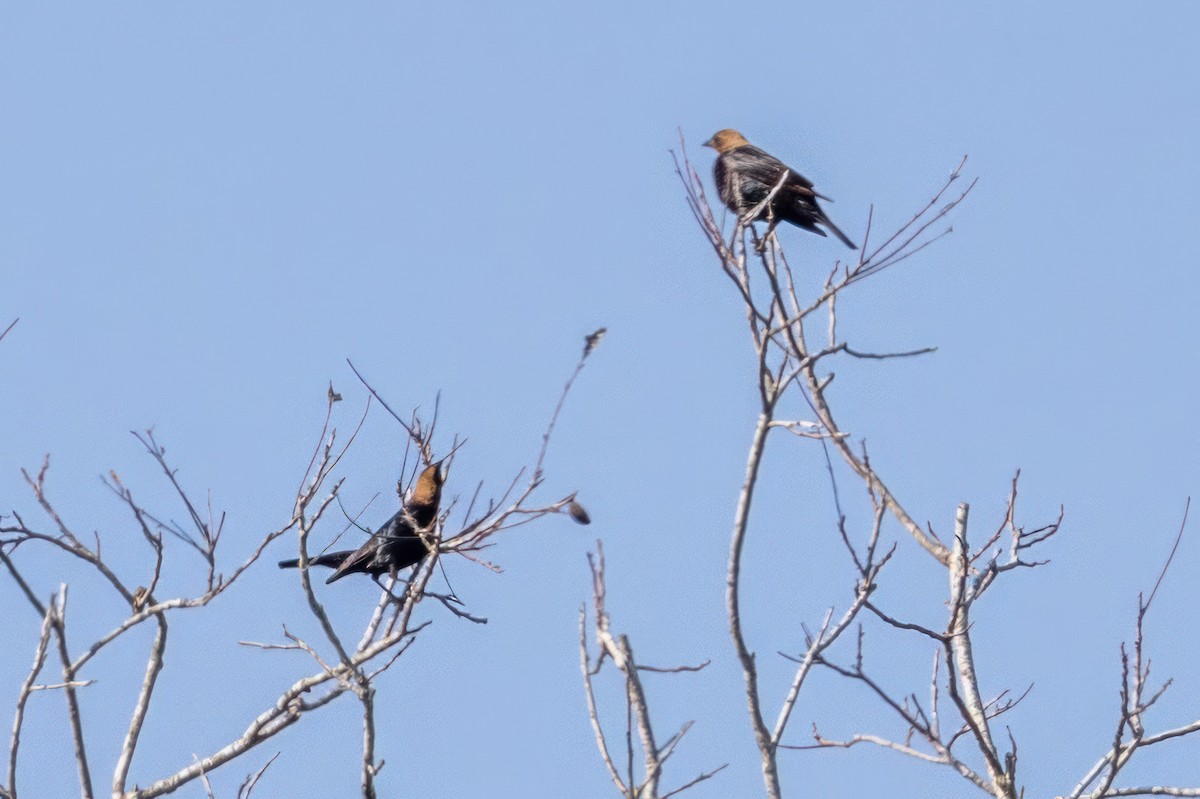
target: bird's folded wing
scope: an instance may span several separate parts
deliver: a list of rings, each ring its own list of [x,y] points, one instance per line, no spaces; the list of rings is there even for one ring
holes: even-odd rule
[[[779,182],[784,170],[788,170],[787,187],[790,191],[816,196],[816,191],[812,191],[813,183],[799,173],[789,168],[776,158],[761,150],[752,146],[745,146],[726,154],[727,167],[738,172],[745,179],[763,184],[770,190]]]

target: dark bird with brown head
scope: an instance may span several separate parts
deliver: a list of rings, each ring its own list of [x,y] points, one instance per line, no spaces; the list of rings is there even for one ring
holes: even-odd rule
[[[818,225],[825,227],[850,248],[857,249],[856,245],[831,222],[817,202],[818,198],[830,200],[814,190],[813,183],[778,159],[751,144],[737,130],[725,129],[718,132],[703,145],[715,149],[718,155],[714,168],[714,176],[721,200],[745,223],[767,218],[768,226],[764,242],[781,220],[822,236],[828,235]],[[780,183],[782,178],[783,182],[769,203],[765,204],[751,220],[744,217],[768,198]]]
[[[327,553],[311,559],[309,564],[332,567],[336,570],[325,582],[331,583],[351,573],[365,573],[376,579],[417,564],[428,554],[429,548],[419,533],[428,529],[437,517],[442,488],[445,478],[440,462],[429,465],[421,472],[410,497],[402,509],[391,518],[356,550]],[[298,568],[298,558],[279,562],[279,568]]]

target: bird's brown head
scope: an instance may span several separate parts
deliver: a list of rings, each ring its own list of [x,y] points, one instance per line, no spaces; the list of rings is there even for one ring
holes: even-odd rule
[[[440,503],[441,490],[445,480],[445,476],[442,471],[442,461],[428,465],[418,477],[409,502],[409,507],[417,507],[431,511],[435,513]]]
[[[749,143],[742,134],[735,130],[731,129],[723,129],[714,134],[711,139],[704,143],[704,146],[710,147],[714,149],[719,153],[724,153],[738,147],[748,145]]]

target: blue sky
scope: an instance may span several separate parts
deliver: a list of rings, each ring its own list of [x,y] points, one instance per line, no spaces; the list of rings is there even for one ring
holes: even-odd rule
[[[120,567],[136,575],[141,553],[120,543],[136,533],[96,477],[114,468],[148,505],[170,509],[170,495],[128,431],[154,427],[186,485],[228,512],[225,557],[238,562],[258,535],[283,523],[320,425],[327,383],[344,393],[343,429],[365,397],[344,362],[350,356],[396,408],[429,407],[441,391],[442,429],[468,437],[447,490],[468,496],[478,479],[498,488],[532,458],[584,334],[603,324],[611,331],[577,383],[548,456],[547,497],[579,489],[595,523],[586,529],[556,518],[509,536],[493,554],[507,571],[495,577],[459,559],[446,563],[457,589],[491,624],[476,628],[429,608],[436,623],[381,683],[381,796],[611,796],[586,720],[576,652],[576,615],[590,585],[584,553],[602,536],[609,559],[610,611],[647,663],[714,661],[704,674],[648,681],[661,732],[696,719],[667,783],[728,760],[732,766],[693,796],[755,795],[761,783],[722,605],[729,527],[754,415],[753,364],[739,305],[688,212],[668,154],[680,128],[705,176],[712,156],[698,145],[718,128],[735,127],[815,180],[840,228],[858,238],[872,202],[880,228],[894,226],[923,203],[965,153],[979,184],[945,242],[849,294],[839,310],[839,329],[862,349],[940,348],[919,361],[840,364],[832,401],[915,516],[947,529],[961,500],[985,529],[998,523],[1013,471],[1023,469],[1022,517],[1033,525],[1067,511],[1047,569],[1014,575],[978,621],[985,690],[1035,688],[1010,719],[1029,796],[1068,791],[1109,741],[1117,707],[1118,643],[1130,635],[1137,591],[1150,589],[1200,474],[1194,223],[1198,210],[1196,6],[1165,3],[1150,14],[1120,3],[764,4],[357,4],[28,4],[0,10],[0,325],[22,318],[0,347],[0,506],[36,515],[19,473],[51,452],[50,490],[79,529],[100,529]],[[158,706],[132,776],[144,783],[231,738],[307,664],[235,646],[307,624],[296,577],[267,565],[209,612],[176,618]],[[801,625],[846,602],[851,576],[833,537],[831,502],[818,449],[779,440],[747,553],[749,634],[763,664],[768,708],[783,696],[790,669],[770,653],[799,646]],[[965,795],[957,779],[882,752],[785,754],[782,775],[789,795]],[[281,737],[264,795],[346,795],[356,783],[357,707],[348,701]],[[1200,561],[1194,537],[1185,540],[1148,628],[1156,676],[1176,678],[1152,727],[1198,717],[1200,678],[1190,612]],[[96,664],[102,681],[84,695],[99,776],[109,774],[150,630]],[[792,735],[853,733],[852,721],[897,733],[853,687],[823,677],[798,707]],[[349,505],[394,485],[402,431],[375,412],[345,467]],[[69,578],[75,642],[121,617],[98,586],[56,560],[29,553],[44,595]],[[72,791],[58,696],[36,696],[32,734],[47,753],[23,796],[60,796]],[[12,696],[30,661],[38,621],[3,581],[7,649],[0,659],[0,691]],[[939,624],[938,575],[901,539],[895,594]],[[923,691],[930,652],[878,639],[878,662],[896,660],[895,686]],[[782,230],[783,245],[811,278],[843,254],[835,241]],[[1192,741],[1148,758],[1138,780],[1186,780],[1200,744]],[[321,594],[348,625],[369,613],[374,587],[344,580]],[[255,759],[213,777],[220,796],[230,796]],[[266,560],[287,556],[295,542],[279,542]]]

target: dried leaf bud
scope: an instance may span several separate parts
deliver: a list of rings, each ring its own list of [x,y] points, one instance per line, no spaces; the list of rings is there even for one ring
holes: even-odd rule
[[[585,337],[584,357],[588,356],[596,347],[607,332],[606,327],[602,327]]]
[[[590,524],[590,516],[582,505],[573,500],[569,504],[567,508],[569,514],[574,521],[582,525],[586,525]]]

